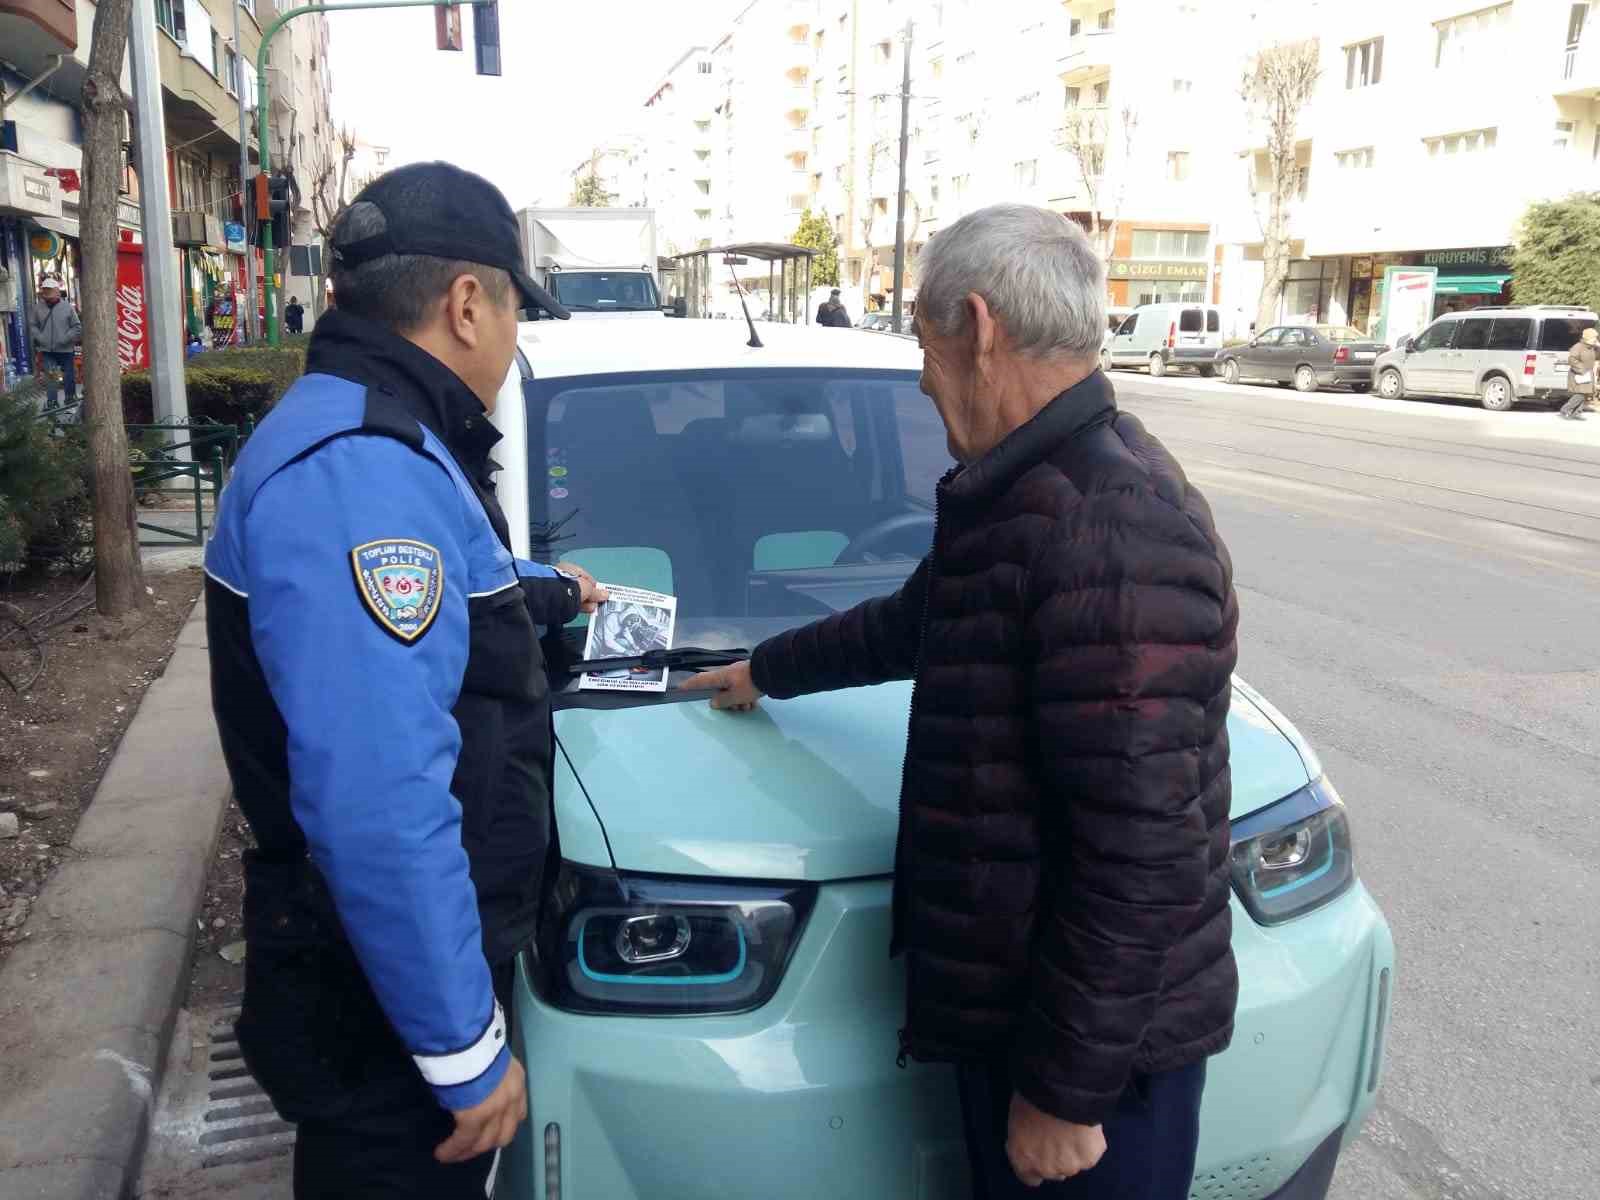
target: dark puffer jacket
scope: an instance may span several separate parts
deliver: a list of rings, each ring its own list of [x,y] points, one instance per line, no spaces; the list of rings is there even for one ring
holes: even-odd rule
[[[940,483],[934,549],[899,592],[770,640],[753,656],[753,680],[774,698],[914,676],[896,869],[895,947],[908,955],[907,1051],[921,1060],[958,1060],[1010,1052],[1016,1088],[1042,1111],[1090,1125],[1109,1116],[1132,1074],[1186,1066],[1223,1049],[1230,1040],[1237,992],[1229,907],[1229,750],[1225,724],[1236,657],[1237,610],[1230,562],[1206,503],[1165,449],[1132,417],[1118,412],[1108,380],[1098,372],[1063,394],[979,461]]]

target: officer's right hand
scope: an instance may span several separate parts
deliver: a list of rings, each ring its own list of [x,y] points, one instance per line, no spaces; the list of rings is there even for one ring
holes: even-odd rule
[[[581,592],[580,613],[593,614],[601,604],[609,600],[609,592],[602,586],[583,568],[573,563],[564,562],[557,565],[557,570],[575,578],[579,581]]]
[[[435,1148],[434,1155],[437,1161],[447,1164],[461,1162],[506,1146],[512,1141],[519,1125],[527,1116],[525,1073],[518,1059],[512,1056],[507,1072],[491,1095],[475,1107],[454,1112],[455,1130],[448,1139]]]

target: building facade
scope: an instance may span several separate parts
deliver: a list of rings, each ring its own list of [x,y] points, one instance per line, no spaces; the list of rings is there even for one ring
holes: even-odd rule
[[[1600,27],[1592,4],[1561,0],[1513,0],[1497,4],[1433,0],[1404,5],[1351,0],[1306,11],[1300,28],[1285,35],[1317,38],[1321,67],[1316,93],[1301,116],[1299,156],[1306,175],[1290,217],[1293,260],[1278,319],[1320,319],[1376,331],[1381,314],[1383,276],[1387,266],[1422,265],[1438,268],[1435,314],[1516,299],[1509,257],[1522,213],[1536,200],[1600,188]],[[1234,189],[1235,211],[1223,222],[1228,247],[1216,297],[1226,306],[1254,312],[1261,285],[1259,221]],[[1259,178],[1265,155],[1246,141]]]
[[[668,70],[645,104],[640,203],[656,211],[661,254],[669,256],[711,246],[714,232],[713,216],[717,199],[713,176],[720,166],[714,160],[718,100],[711,46],[692,46]]]

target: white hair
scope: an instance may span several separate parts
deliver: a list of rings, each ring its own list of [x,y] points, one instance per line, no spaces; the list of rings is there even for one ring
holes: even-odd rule
[[[943,337],[964,333],[971,318],[966,300],[970,293],[980,294],[1019,352],[1032,357],[1093,357],[1099,353],[1106,324],[1104,267],[1079,225],[1051,210],[1020,204],[999,204],[972,212],[931,238],[919,254],[917,304],[924,325]]]

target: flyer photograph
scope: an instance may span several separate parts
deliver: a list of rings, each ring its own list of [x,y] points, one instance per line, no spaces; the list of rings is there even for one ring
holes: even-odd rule
[[[611,597],[600,607],[589,622],[584,655],[585,661],[638,656],[652,650],[672,649],[676,612],[676,597],[626,586],[604,585]],[[668,670],[632,667],[583,675],[579,684],[580,690],[666,692],[668,683]]]

